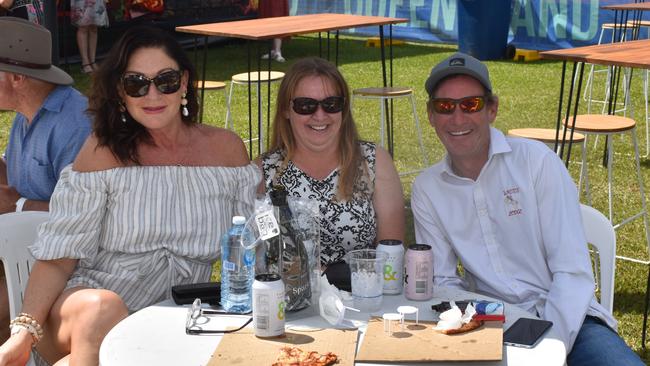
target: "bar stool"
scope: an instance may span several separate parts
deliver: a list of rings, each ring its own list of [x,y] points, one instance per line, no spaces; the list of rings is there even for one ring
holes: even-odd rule
[[[553,149],[555,144],[556,131],[555,129],[539,128],[520,128],[516,129],[511,129],[507,131],[509,136],[525,138],[536,140],[545,143],[549,148]],[[585,140],[585,135],[578,133],[574,133],[572,141],[573,144],[578,143],[582,145]],[[567,132],[567,139],[571,138],[570,134],[571,133]],[[561,131],[559,136],[562,138],[563,131]]]
[[[548,146],[552,150],[554,150],[556,138],[556,130],[547,128],[520,128],[516,129],[511,129],[507,131],[509,136],[532,139],[542,142]],[[584,152],[586,148],[586,137],[582,134],[574,131],[572,139],[570,131],[566,132],[567,143],[570,139],[572,144],[579,144]],[[591,199],[589,192],[588,174],[586,174],[587,169],[585,166],[584,170],[581,168],[578,185],[579,189],[579,196],[582,192],[581,189],[583,178],[585,182],[585,192],[587,196],[587,199],[590,203]],[[563,138],[563,131],[560,131],[559,138]],[[560,147],[558,144],[558,151],[555,152],[559,154]]]
[[[646,152],[644,158],[650,156],[650,114],[649,105],[650,101],[649,88],[650,70],[645,70],[640,71],[643,75],[643,88],[644,100],[645,114],[646,136]],[[650,20],[639,20],[638,22],[634,20],[628,21],[628,26],[635,27],[640,29],[641,27],[646,28],[649,39],[650,37]]]
[[[361,88],[353,90],[351,105],[351,110],[353,107],[354,98],[365,99],[374,99],[379,101],[381,119],[380,126],[380,146],[384,147],[384,130],[386,122],[385,110],[384,105],[384,101],[403,98],[409,98],[411,103],[420,150],[424,167],[428,166],[428,159],[426,151],[424,147],[422,134],[417,113],[413,91],[411,88],[403,87],[372,87],[368,88]],[[401,173],[399,175],[406,175],[418,172],[421,170],[415,170],[407,172]],[[392,141],[389,141],[389,151],[393,151]]]
[[[593,84],[596,73],[606,72],[605,96],[611,95],[609,92],[611,75],[609,66],[604,69],[595,70],[595,64],[590,64],[590,68],[586,82],[584,87],[583,98],[587,103],[587,114],[591,113],[591,103],[602,103],[603,106],[601,112],[605,114],[608,102],[607,96],[602,100],[592,98]],[[611,39],[610,43],[621,42],[625,42],[627,32],[622,32],[619,40],[614,39],[614,33],[615,29],[622,30],[622,25],[613,23],[602,23],[601,29],[597,44],[602,44],[605,32],[610,30],[612,39]],[[627,108],[629,100],[629,94],[626,81],[629,76],[630,69],[628,67],[624,72],[623,92],[625,97],[623,102],[619,103],[620,109],[616,110],[616,112],[623,112],[627,113]]]
[[[199,80],[198,82],[197,80],[197,89],[199,92],[202,88],[206,91],[223,90],[224,92],[224,99],[226,96],[225,91],[226,85],[224,82],[218,81],[212,81],[208,80],[204,82],[203,80]],[[201,114],[203,111],[203,106],[201,106]]]
[[[634,156],[639,187],[642,208],[640,212],[622,220],[620,223],[614,225],[615,229],[640,217],[643,217],[647,245],[650,253],[650,238],[648,230],[648,220],[643,181],[640,168],[638,145],[636,133],[636,123],[632,118],[613,115],[592,114],[576,115],[574,130],[586,135],[607,136],[607,155],[608,197],[609,219],[613,225],[612,194],[612,176],[613,154],[613,136],[629,133],[632,139],[634,150]],[[587,161],[586,150],[583,146],[582,157],[582,166],[581,175],[586,173]],[[636,262],[647,263],[638,259],[619,256],[616,257]],[[568,128],[566,121],[564,121],[566,127]],[[591,205],[590,200],[587,204]]]
[[[263,71],[259,72],[255,71],[250,73],[250,82],[256,86],[257,96],[260,101],[261,99],[261,85],[267,82],[275,83],[282,80],[285,74],[283,72],[275,71]],[[223,127],[234,130],[234,125],[231,113],[231,103],[233,95],[234,86],[248,86],[249,78],[249,73],[240,73],[232,76],[227,101],[227,108],[225,126]],[[258,126],[260,133],[260,138],[264,141],[264,132],[262,126]],[[246,142],[258,140],[258,138],[254,138],[250,135],[249,138]],[[259,113],[261,114],[261,103],[257,105]]]

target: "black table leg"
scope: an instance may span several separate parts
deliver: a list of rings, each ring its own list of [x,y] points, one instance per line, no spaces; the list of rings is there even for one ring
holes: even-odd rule
[[[265,144],[266,144],[264,152],[269,145],[271,128],[270,130],[271,97],[271,51],[274,40],[272,38],[268,43],[268,54],[269,56],[267,64],[267,70],[268,74],[267,81],[267,112],[266,135],[266,140]],[[260,150],[260,154],[263,152]],[[261,124],[260,127],[261,129]]]
[[[336,31],[335,40],[335,64],[338,68],[339,62],[339,30]]]
[[[318,32],[318,54],[321,59],[322,57],[322,33],[320,32]]]
[[[389,86],[393,88],[393,42],[392,44],[393,36],[393,27],[391,23],[389,26]],[[391,148],[391,154],[395,153],[394,152],[394,110],[393,99],[391,99],[390,104],[390,112],[389,123],[390,127],[389,132],[389,144]]]
[[[379,25],[380,44],[380,48],[382,71],[382,83],[383,87],[387,87],[388,85],[386,65],[386,59],[384,41],[384,30],[383,25]],[[390,113],[388,100],[384,100],[384,105],[383,107],[385,111],[386,121],[386,127],[388,146],[388,150],[391,156],[394,155],[392,143],[391,144],[392,138],[390,117]]]
[[[248,87],[248,120],[249,136],[249,157],[252,161],[253,157],[252,136],[252,107],[251,100],[252,102],[251,91],[251,82],[250,78],[251,74],[251,59],[250,42],[251,41],[247,40],[247,65]]]
[[[645,306],[643,309],[643,329],[641,332],[641,347],[645,350],[645,338],[647,330],[648,320],[648,304],[650,301],[650,265],[648,265],[648,279],[646,283],[645,290]]]
[[[207,67],[207,44],[208,36],[204,36],[203,53],[202,76],[203,83],[202,84],[201,91],[201,95],[200,118],[198,122],[203,123],[204,102],[205,92],[206,71]]]
[[[576,61],[574,62],[572,72],[567,100],[566,111],[564,115],[564,120],[568,122],[567,125],[570,125],[569,129],[573,131],[575,125],[579,102],[579,95],[581,87],[584,67],[583,63],[581,68]],[[564,131],[561,142],[559,139],[559,132],[561,128],[562,118],[562,112],[564,97],[564,86],[566,79],[566,61],[563,61],[563,67],[562,76],[559,100],[558,117],[556,125],[556,151],[561,159],[564,159],[564,153],[567,140],[566,136],[566,128]],[[580,77],[577,90],[575,105],[573,105],[573,99],[575,83],[575,78],[578,66],[580,69]],[[569,145],[567,151],[565,162],[565,166],[568,168],[570,153],[572,146],[572,139],[568,140]],[[573,106],[573,113],[571,113],[571,109]],[[557,150],[558,142],[560,148]]]

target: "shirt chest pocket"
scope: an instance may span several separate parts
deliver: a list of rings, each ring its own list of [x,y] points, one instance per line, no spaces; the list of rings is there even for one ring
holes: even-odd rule
[[[32,187],[32,189],[40,195],[49,196],[52,192],[56,183],[56,181],[53,167],[49,160],[41,159],[38,157],[33,157],[31,160],[26,173],[27,184]]]

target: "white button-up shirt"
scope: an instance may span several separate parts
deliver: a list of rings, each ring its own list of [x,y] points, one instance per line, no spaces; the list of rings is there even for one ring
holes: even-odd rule
[[[467,287],[466,282],[457,272],[458,259],[462,263],[467,281],[475,283],[475,290],[506,301],[553,322],[569,353],[586,314],[599,317],[615,330],[617,321],[595,300],[594,282],[589,254],[583,229],[576,187],[562,162],[553,151],[539,142],[517,138],[507,138],[499,131],[491,127],[491,140],[488,160],[476,181],[455,175],[448,156],[419,175],[413,185],[412,204],[417,242],[433,245],[434,284],[445,286]]]

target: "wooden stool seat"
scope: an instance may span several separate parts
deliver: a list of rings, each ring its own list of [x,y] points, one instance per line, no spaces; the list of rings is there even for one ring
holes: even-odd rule
[[[205,83],[201,80],[200,79],[197,83],[197,89],[199,89],[203,88],[204,83],[205,85],[205,90],[218,90],[225,89],[226,85],[226,83],[218,81],[205,81]]]
[[[259,76],[257,71],[250,73],[250,78],[251,82],[266,81],[270,80],[271,81],[277,81],[282,79],[286,75],[282,72],[276,71],[260,71]],[[249,78],[248,73],[240,73],[232,76],[231,80],[236,83],[248,83]]]
[[[632,118],[614,115],[592,114],[584,114],[576,116],[576,122],[574,128],[577,131],[586,133],[603,134],[624,132],[635,128],[636,123]],[[565,127],[570,128],[570,123],[573,123],[571,118],[568,125],[564,120]]]
[[[269,84],[281,81],[285,77],[285,72],[275,71],[252,71],[249,73],[245,72],[232,75],[227,100],[227,109],[225,125],[224,127],[234,131],[234,123],[231,111],[232,101],[234,89],[237,86],[249,86],[249,77],[251,84],[255,84],[255,88],[251,88],[252,90],[257,92],[258,102],[258,112],[260,117],[262,114],[262,99],[261,94],[265,88],[263,87],[264,83],[269,83]],[[260,153],[265,152],[264,137],[264,129],[260,119],[258,122],[258,137],[249,136],[245,141],[249,143],[255,140],[259,140],[258,144]],[[267,129],[271,128],[270,127],[267,119]]]
[[[414,92],[411,88],[403,87],[371,87],[369,88],[361,88],[353,90],[354,95],[364,96],[391,97],[405,96]]]
[[[646,243],[650,248],[650,236],[643,180],[640,163],[638,148],[638,142],[636,132],[636,123],[632,118],[615,115],[591,114],[576,115],[574,131],[578,131],[588,136],[592,135],[599,136],[599,135],[606,136],[606,154],[603,160],[603,164],[606,165],[607,175],[607,195],[609,211],[609,219],[612,223],[615,229],[638,218],[642,218],[646,232]],[[614,187],[613,183],[614,141],[618,141],[613,135],[629,134],[631,139],[634,153],[633,156],[637,179],[641,203],[641,210],[635,214],[629,216],[614,225],[613,208],[613,197]],[[585,140],[582,151],[582,165],[580,175],[580,182],[578,185],[579,192],[581,192],[583,179],[587,183],[585,191],[587,196],[587,204],[591,206],[591,198],[588,187],[587,156],[585,146],[587,141]],[[568,130],[570,124],[574,122],[572,117],[562,121]],[[634,261],[640,261],[633,258],[617,256],[622,259],[626,259]],[[626,171],[624,174],[631,173]]]
[[[612,29],[616,28],[617,29],[621,29],[623,28],[623,24],[619,23],[604,23],[601,25],[601,29]]]
[[[535,140],[540,141],[547,144],[554,144],[556,137],[556,129],[538,128],[520,128],[518,129],[514,129],[508,130],[508,135],[518,137],[526,138]],[[572,141],[575,143],[582,143],[586,137],[582,134],[574,132]],[[561,139],[564,133],[561,131],[558,137]],[[567,139],[571,138],[570,132],[567,132]]]
[[[628,28],[629,27],[633,27],[637,26],[644,27],[650,27],[650,20],[628,20],[626,24]],[[622,29],[624,24],[620,23],[603,23],[601,28],[612,29],[616,28],[618,29]]]
[[[636,26],[645,27],[650,27],[650,20],[640,20],[638,21],[634,20],[630,20],[627,22],[628,26],[632,26],[632,27]]]

